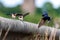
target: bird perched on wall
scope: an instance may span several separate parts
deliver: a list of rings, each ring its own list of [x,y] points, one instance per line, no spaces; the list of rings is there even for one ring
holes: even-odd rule
[[[12,18],[16,19],[14,18],[16,18],[16,13],[12,13]]]
[[[42,15],[42,18],[38,26],[38,28],[42,25],[44,25],[47,20],[48,22],[49,23],[51,19],[48,15],[47,11],[44,11]]]
[[[18,17],[19,20],[23,21],[23,18],[29,14],[29,13],[22,14],[12,13],[12,18],[16,19],[14,18]]]
[[[28,15],[30,13],[27,13],[23,14],[16,14],[17,17],[18,15],[18,19],[22,21],[23,21],[24,17]]]

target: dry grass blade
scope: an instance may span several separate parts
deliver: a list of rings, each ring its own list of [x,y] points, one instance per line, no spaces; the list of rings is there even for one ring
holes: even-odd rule
[[[48,29],[46,29],[45,32],[45,40],[48,40]]]

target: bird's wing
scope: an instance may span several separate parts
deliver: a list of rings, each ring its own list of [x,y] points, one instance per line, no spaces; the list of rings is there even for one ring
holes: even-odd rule
[[[30,13],[26,13],[22,15],[24,16],[22,17],[24,17]]]

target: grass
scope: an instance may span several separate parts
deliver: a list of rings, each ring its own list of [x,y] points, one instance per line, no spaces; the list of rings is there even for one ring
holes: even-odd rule
[[[11,18],[10,15],[7,15],[1,12],[0,11],[0,16],[8,18]]]
[[[24,20],[30,22],[34,23],[38,23],[40,21],[41,17],[41,15],[36,14],[34,15],[29,15],[24,18]]]

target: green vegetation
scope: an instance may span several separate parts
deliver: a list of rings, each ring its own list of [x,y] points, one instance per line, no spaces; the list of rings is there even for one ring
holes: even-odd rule
[[[24,18],[25,21],[33,22],[34,23],[38,23],[40,21],[41,15],[40,13],[40,15],[36,14],[34,15],[29,15]]]

